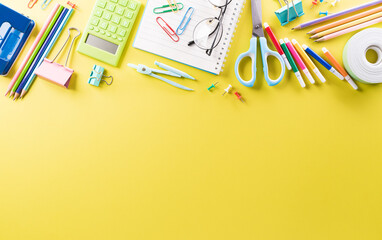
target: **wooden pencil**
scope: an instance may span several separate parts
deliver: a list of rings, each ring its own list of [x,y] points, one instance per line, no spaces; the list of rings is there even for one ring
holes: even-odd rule
[[[382,12],[378,12],[380,13],[373,14],[369,16],[353,21],[327,30],[320,32],[310,37],[310,38],[315,39],[317,39],[330,34],[336,32],[352,27],[358,25],[362,23],[364,23],[382,16]]]
[[[316,34],[323,31],[339,26],[367,16],[371,15],[375,13],[382,12],[382,6],[375,8],[358,14],[348,17],[326,25],[316,28],[306,34]]]
[[[298,30],[314,25],[333,19],[341,16],[355,12],[363,9],[377,5],[382,3],[382,0],[377,0],[375,1],[369,2],[352,8],[341,11],[337,13],[336,13],[320,18],[304,23],[296,27],[292,28],[292,30]]]
[[[382,22],[382,17],[376,19],[357,25],[343,30],[324,36],[314,41],[316,42],[320,42],[329,40],[340,36],[345,34],[365,28],[378,23]]]

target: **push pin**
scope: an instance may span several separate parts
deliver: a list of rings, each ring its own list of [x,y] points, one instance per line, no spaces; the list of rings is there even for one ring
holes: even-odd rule
[[[225,89],[223,95],[222,93],[223,97],[225,94],[230,92],[232,88],[232,86],[230,83],[229,86]]]
[[[244,104],[244,102],[241,95],[237,92],[233,93],[236,95],[238,99],[242,101]]]
[[[335,6],[337,3],[338,2],[340,2],[340,0],[333,0],[335,1],[331,2],[331,4],[334,8]]]
[[[74,9],[78,8],[76,7],[78,6],[74,3],[70,1],[69,1],[66,3]]]
[[[318,4],[318,0],[313,0],[312,3],[312,5],[311,9],[315,6],[319,5]]]
[[[217,82],[213,84],[208,88],[207,89],[208,91],[212,91],[210,90],[217,87],[215,86],[219,83]]]
[[[329,12],[328,14],[328,11],[323,11],[325,12],[321,11],[320,10],[319,15],[323,15],[328,16]]]
[[[94,86],[96,86],[98,87],[101,81],[105,82],[107,85],[111,85],[113,81],[113,77],[111,76],[107,76],[103,75],[104,71],[104,68],[100,66],[96,65],[94,65],[92,71],[90,75],[90,78],[88,79],[88,83]],[[103,79],[101,78],[111,78],[110,84]]]

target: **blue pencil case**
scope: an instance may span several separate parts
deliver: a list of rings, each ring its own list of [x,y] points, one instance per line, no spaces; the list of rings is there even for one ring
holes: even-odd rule
[[[34,21],[23,15],[7,7],[0,3],[0,75],[6,75],[9,71],[17,58],[22,49],[31,33],[35,25]]]

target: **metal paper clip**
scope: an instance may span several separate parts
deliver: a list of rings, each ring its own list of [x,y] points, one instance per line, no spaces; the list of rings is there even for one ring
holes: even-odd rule
[[[174,11],[172,6],[170,5],[162,5],[164,6],[157,7],[153,9],[153,13],[158,14],[165,13],[169,12]],[[177,10],[182,10],[184,6],[183,4],[179,2],[180,3],[176,3],[176,10],[175,12],[179,11]],[[162,11],[159,11],[160,10]]]
[[[113,77],[111,76],[109,76],[103,75],[104,71],[104,68],[100,66],[96,65],[94,65],[92,71],[90,75],[90,78],[88,79],[88,83],[94,86],[96,86],[98,87],[101,81],[105,82],[107,85],[111,85],[113,81]],[[111,78],[111,79],[110,83],[103,79],[101,78]]]
[[[178,9],[177,4],[175,0],[167,0],[168,3],[171,8],[172,11],[174,12],[178,12]]]
[[[184,34],[182,33],[186,30],[185,29],[189,23],[191,19],[191,17],[193,14],[195,9],[193,7],[189,7],[187,11],[182,20],[176,31],[177,34],[179,35]]]
[[[44,0],[44,1],[41,6],[42,9],[44,9],[48,6],[51,1],[52,0]]]
[[[179,37],[176,33],[161,17],[157,17],[156,20],[156,21],[160,26],[168,35],[174,42],[178,42],[179,41]]]
[[[31,8],[29,9],[33,8],[33,7],[37,2],[38,0],[30,0],[28,4],[28,8]]]

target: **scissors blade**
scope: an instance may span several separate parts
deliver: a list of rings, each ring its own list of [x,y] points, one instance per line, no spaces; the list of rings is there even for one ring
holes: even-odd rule
[[[252,13],[253,29],[253,36],[260,37],[264,37],[264,32],[262,26],[262,9],[261,0],[251,0]]]

